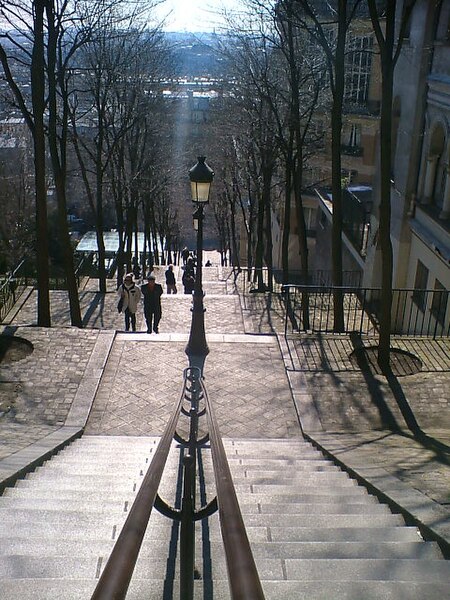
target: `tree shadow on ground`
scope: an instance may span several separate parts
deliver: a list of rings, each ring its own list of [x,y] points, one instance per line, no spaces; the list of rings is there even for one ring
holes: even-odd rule
[[[87,327],[95,314],[98,313],[98,319],[100,319],[100,327],[104,327],[104,319],[105,297],[105,293],[97,292],[93,297],[87,308],[82,320],[83,327]],[[97,321],[97,319],[94,320]]]
[[[399,379],[393,371],[390,369],[383,373],[388,385],[404,419],[405,423],[411,434],[400,428],[383,398],[378,398],[378,402],[387,409],[386,415],[391,415],[394,420],[394,424],[396,428],[388,427],[393,431],[398,434],[414,440],[421,444],[424,448],[434,452],[437,461],[447,465],[450,465],[450,447],[444,443],[425,433],[420,426],[403,390],[402,386]],[[373,397],[373,389],[378,390],[377,397],[382,395],[377,381],[368,363],[364,352],[360,352],[357,356],[359,366]],[[350,339],[355,350],[363,348],[364,344],[358,334],[351,334]]]
[[[308,362],[308,370],[313,372],[309,385],[313,402],[320,417],[322,424],[329,423],[325,428],[332,427],[333,418],[326,412],[328,404],[321,396],[324,375],[332,379],[327,384],[337,392],[332,395],[334,399],[331,411],[339,415],[335,425],[346,430],[359,431],[362,427],[376,430],[385,429],[396,432],[401,429],[394,415],[386,402],[378,379],[374,377],[360,365],[355,364],[354,368],[342,368],[337,372],[332,363],[330,363],[328,340],[317,335],[312,338],[301,339],[300,344],[302,356],[298,355],[299,347],[294,343],[301,370],[303,361]],[[366,388],[370,395],[368,403],[366,393],[355,393],[354,381],[341,376],[350,370],[358,374],[363,374]],[[355,422],[355,415],[359,416]],[[348,354],[348,345],[346,350]]]

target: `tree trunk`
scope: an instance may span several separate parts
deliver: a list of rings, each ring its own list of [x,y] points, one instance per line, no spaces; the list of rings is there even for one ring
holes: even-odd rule
[[[291,202],[292,180],[292,173],[289,161],[286,159],[285,176],[285,189],[283,226],[282,247],[282,280],[283,284],[289,283],[289,248],[291,213]]]
[[[272,173],[272,169],[268,168],[264,174],[264,192],[265,214],[265,251],[267,270],[267,283],[269,291],[273,291],[273,249],[272,232],[271,193]]]
[[[393,79],[393,67],[392,60],[387,57],[382,62],[382,99],[380,125],[380,177],[379,240],[382,258],[381,279],[381,304],[380,331],[378,355],[378,362],[383,372],[388,372],[390,367],[390,347],[391,325],[393,264],[393,250],[390,232],[391,226],[391,142],[392,119]]]
[[[333,285],[339,289],[342,285],[342,225],[343,221],[342,208],[342,185],[341,178],[342,174],[341,153],[342,117],[344,89],[344,64],[347,20],[346,0],[339,0],[340,7],[338,13],[338,36],[334,68],[335,81],[332,110],[332,144],[332,203],[333,209],[332,232],[332,263]],[[342,290],[338,289],[334,293],[333,299],[334,315],[334,332],[344,332],[343,298]]]
[[[37,285],[38,290],[37,323],[40,327],[51,327],[49,291],[49,260],[47,212],[45,156],[46,152],[45,143],[44,121],[45,101],[44,39],[43,21],[45,1],[41,0],[36,0],[35,9],[34,32],[35,36],[32,54],[31,75],[32,101],[34,117],[34,130],[33,134],[34,154],[36,207]]]
[[[56,55],[58,40],[58,35],[54,21],[55,17],[53,3],[49,2],[46,9],[48,29],[47,56],[48,80],[48,94],[49,98],[48,111],[49,118],[48,127],[48,138],[57,199],[58,213],[59,234],[63,256],[71,319],[71,325],[82,328],[82,322],[77,283],[74,266],[73,253],[69,232],[67,217],[66,184],[66,153],[68,114],[64,89],[61,89],[63,112],[60,126],[62,138],[58,138],[58,129],[57,125],[58,117],[57,90],[57,66]]]

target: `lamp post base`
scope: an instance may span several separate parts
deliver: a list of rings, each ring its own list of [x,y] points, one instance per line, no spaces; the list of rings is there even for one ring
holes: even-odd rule
[[[205,310],[203,304],[203,291],[195,290],[193,296],[192,319],[189,339],[186,347],[185,352],[189,358],[189,362],[190,366],[196,366],[200,368],[203,375],[203,367],[206,357],[209,353],[209,349],[206,340],[204,321],[204,316]]]

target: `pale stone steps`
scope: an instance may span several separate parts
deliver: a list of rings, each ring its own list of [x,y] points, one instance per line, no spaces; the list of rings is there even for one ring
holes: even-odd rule
[[[394,600],[443,599],[443,590],[449,590],[450,570],[437,545],[423,541],[415,528],[405,526],[402,516],[393,514],[346,474],[337,469],[308,443],[295,440],[224,440],[245,524],[267,600]],[[89,598],[139,487],[156,448],[157,439],[117,438],[88,436],[77,441],[0,497],[0,588],[5,600],[40,600]],[[174,598],[178,597],[178,559],[175,554],[178,525],[153,510],[127,600],[160,600],[172,590]],[[204,579],[195,583],[195,598],[230,599],[218,513],[196,525],[196,566]],[[160,489],[163,498],[173,504],[179,476],[180,449],[174,442]],[[207,481],[201,495],[211,500],[215,492],[209,449],[202,450],[203,469],[198,475],[199,482]]]

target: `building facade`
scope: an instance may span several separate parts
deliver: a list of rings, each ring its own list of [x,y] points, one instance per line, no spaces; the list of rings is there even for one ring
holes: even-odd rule
[[[440,3],[418,0],[415,4],[395,74],[393,116],[393,149],[391,197],[392,216],[391,233],[394,255],[393,288],[408,288],[406,312],[411,308],[414,322],[429,322],[447,333],[450,316],[448,293],[450,289],[450,0],[444,0]],[[379,287],[381,279],[381,251],[378,244],[377,184],[375,180],[374,209],[371,218],[371,231],[364,273],[363,286]]]

